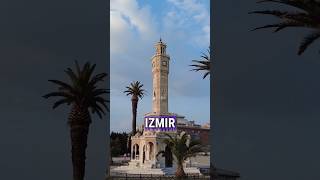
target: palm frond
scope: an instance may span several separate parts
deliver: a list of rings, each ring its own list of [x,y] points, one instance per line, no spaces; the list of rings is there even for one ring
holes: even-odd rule
[[[191,139],[190,135],[189,135],[184,132],[182,132],[178,135],[173,136],[167,133],[163,133],[165,134],[167,138],[163,140],[163,144],[164,143],[169,146],[172,150],[172,154],[176,157],[176,161],[179,163],[181,163],[187,159],[187,158],[192,157],[196,155],[200,152],[203,152],[202,146],[200,142]],[[158,154],[162,154],[165,153],[163,150],[162,152]]]
[[[164,133],[165,137],[166,136],[171,140],[167,142],[169,143],[167,143],[165,144],[174,143],[176,142],[176,138],[178,137],[173,137],[169,134],[168,133]],[[168,140],[164,140],[166,141]]]
[[[100,97],[97,98],[95,99],[97,103],[101,104],[109,113],[110,110],[106,103],[110,101],[104,99]],[[103,99],[102,100],[98,99],[99,98]]]
[[[204,80],[210,73],[211,72],[206,72],[203,77]]]
[[[53,110],[54,109],[61,105],[66,103],[69,104],[73,101],[69,100],[71,99],[65,98],[60,100],[55,102],[53,106]]]
[[[320,7],[320,3],[314,0],[310,0],[306,1],[302,0],[262,0],[257,2],[258,3],[263,3],[270,2],[282,4],[291,6],[302,10],[306,12],[316,12],[319,7]]]
[[[163,151],[159,151],[156,155],[156,159],[157,158],[161,155],[164,156],[165,152],[166,151],[161,150]]]
[[[130,83],[130,86],[126,86],[126,90],[122,93],[124,93],[128,96],[131,95],[137,97],[139,97],[141,99],[146,95],[146,91],[147,90],[143,89],[143,83],[142,85],[139,81],[135,81]]]
[[[248,14],[254,14],[271,15],[278,18],[282,21],[274,24],[270,24],[252,29],[255,30],[270,28],[275,28],[274,32],[277,32],[281,30],[285,29],[289,27],[300,27],[313,29],[319,32],[320,22],[320,1],[312,0],[263,0],[257,2],[262,3],[270,2],[284,4],[292,7],[297,8],[298,12],[294,12],[275,10],[271,10],[253,11]],[[301,55],[309,46],[312,43],[319,37],[317,33],[313,33],[305,37],[300,46],[298,51],[298,55]]]
[[[205,73],[203,77],[204,80],[206,76],[207,77],[210,73],[211,64],[210,57],[210,48],[207,50],[208,54],[202,53],[203,54],[199,57],[203,58],[200,60],[193,60],[191,61],[195,63],[188,66],[194,67],[190,70],[193,71],[205,71]]]
[[[47,98],[52,97],[57,97],[58,96],[68,98],[72,98],[74,97],[70,94],[65,92],[51,92],[53,93],[49,93],[43,96],[43,97],[47,99]]]
[[[72,86],[71,86],[68,84],[64,82],[57,80],[48,80],[48,81],[58,85],[65,89],[69,90],[73,90]]]
[[[275,28],[274,32],[277,32],[284,29],[288,27],[301,27],[305,25],[299,22],[293,21],[287,21],[285,22],[279,23],[267,25],[255,28],[250,31],[253,31],[263,29],[271,28]]]
[[[69,77],[73,84],[74,87],[77,82],[78,78],[78,77],[71,68],[67,68],[67,70],[65,70],[65,72]]]
[[[301,55],[306,49],[311,44],[317,39],[320,37],[320,31],[315,31],[317,32],[314,32],[305,37],[301,44],[300,45],[298,53],[298,55]]]
[[[100,81],[104,81],[104,78],[108,75],[105,73],[101,73],[96,75],[91,79],[92,80],[88,83],[91,85],[93,85]]]
[[[299,21],[304,20],[312,20],[308,14],[304,12],[292,12],[276,10],[264,10],[260,11],[253,11],[248,13],[250,14],[254,14],[271,15],[279,18],[288,19]]]
[[[106,114],[104,110],[110,111],[106,103],[108,102],[102,95],[110,93],[109,89],[98,88],[97,85],[98,82],[103,81],[106,76],[106,73],[101,73],[93,75],[96,65],[95,64],[91,65],[91,63],[87,62],[81,68],[77,60],[75,60],[75,69],[76,73],[70,68],[66,68],[65,72],[70,79],[71,83],[69,84],[65,82],[57,80],[48,80],[51,82],[59,86],[58,91],[47,94],[43,96],[44,98],[55,97],[63,97],[63,98],[55,102],[53,106],[55,108],[62,104],[76,104],[82,107],[84,107],[92,110],[93,113],[97,113],[100,118],[102,118],[102,114]]]

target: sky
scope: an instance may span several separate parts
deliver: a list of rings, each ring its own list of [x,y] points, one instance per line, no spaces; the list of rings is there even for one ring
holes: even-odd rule
[[[151,58],[155,52],[154,45],[161,37],[163,42],[167,43],[167,54],[171,56],[169,79],[169,111],[183,115],[189,120],[195,120],[198,124],[203,124],[210,121],[210,102],[209,87],[210,79],[202,79],[202,73],[191,71],[190,65],[192,60],[200,58],[202,52],[206,52],[210,43],[210,4],[209,0],[192,0],[188,1],[178,0],[150,1],[144,0],[111,0],[110,5],[110,59],[111,115],[111,131],[126,132],[131,131],[131,121],[132,117],[131,108],[131,98],[126,96],[123,92],[126,86],[133,81],[141,81],[148,93],[143,99],[139,101],[137,119],[139,125],[141,125],[144,114],[150,112],[152,107],[150,91],[152,93]]]
[[[257,4],[255,0],[242,1],[236,0],[213,1],[213,41],[215,52],[214,57],[216,74],[215,75],[215,84],[213,136],[212,140],[215,162],[218,167],[239,171],[243,180],[267,180],[272,179],[276,180],[287,179],[293,180],[306,179],[320,179],[319,169],[320,151],[319,137],[320,117],[320,88],[319,79],[320,75],[319,40],[311,45],[301,57],[297,55],[298,46],[304,36],[311,32],[307,29],[294,28],[275,33],[270,30],[250,31],[252,28],[270,23],[275,23],[279,20],[271,16],[249,15],[249,11],[257,10],[288,9],[281,5],[264,3]]]
[[[22,0],[1,0],[0,5],[0,20],[1,24],[0,33],[0,79],[1,85],[0,92],[0,112],[1,116],[0,139],[0,159],[1,179],[7,179],[16,180],[20,179],[43,180],[72,179],[72,172],[70,138],[69,129],[67,122],[69,109],[66,105],[52,111],[52,104],[54,100],[47,100],[41,97],[46,93],[56,90],[57,87],[49,83],[48,79],[68,80],[63,70],[69,67],[74,67],[74,59],[78,59],[82,65],[86,60],[97,64],[97,72],[107,72],[107,47],[106,43],[107,21],[107,1],[90,1],[72,0],[68,1],[60,0],[51,1],[35,0],[26,1]],[[93,122],[90,128],[87,153],[87,164],[86,179],[104,179],[106,167],[106,120],[100,120],[93,115]]]

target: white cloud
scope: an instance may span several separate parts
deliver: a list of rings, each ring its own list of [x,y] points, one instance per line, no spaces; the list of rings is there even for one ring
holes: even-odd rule
[[[143,33],[145,35],[151,35],[154,33],[151,25],[152,23],[150,10],[148,6],[139,7],[139,6],[136,0],[112,0],[111,3],[111,11],[117,11],[121,13],[125,18],[128,18],[129,24],[133,26],[138,29],[139,33]]]
[[[139,6],[136,0],[112,0],[110,6],[111,4],[110,10],[111,8],[110,15],[110,21],[111,53],[118,53],[126,51],[130,47],[132,47],[132,43],[136,41],[137,42],[145,41],[149,41],[156,36],[155,25],[152,20],[152,17],[150,12],[150,8],[147,6],[139,7]]]
[[[114,95],[121,95],[126,85],[133,81],[138,80],[143,82],[141,83],[147,85],[152,83],[144,79],[150,74],[149,69],[150,65],[148,62],[153,54],[153,43],[158,37],[156,30],[156,24],[152,21],[152,17],[149,6],[145,5],[139,5],[136,0],[111,0],[110,23],[110,36],[111,40],[110,44],[111,58],[110,66],[111,74],[111,90]]]
[[[181,38],[188,38],[192,40],[191,43],[195,43],[203,47],[207,47],[210,41],[210,14],[208,9],[204,3],[203,5],[203,1],[193,0],[167,0],[168,3],[172,4],[171,10],[167,13],[164,19],[164,24],[168,30],[175,30],[179,34]],[[194,30],[187,33],[185,31],[186,28],[190,28]]]
[[[110,33],[110,37],[111,41],[110,43],[111,49],[111,53],[120,53],[120,52],[128,50],[129,46],[126,45],[126,42],[130,41],[132,36],[132,33],[128,27],[128,23],[123,18],[120,12],[115,11],[111,11],[110,14],[110,28],[111,26]]]

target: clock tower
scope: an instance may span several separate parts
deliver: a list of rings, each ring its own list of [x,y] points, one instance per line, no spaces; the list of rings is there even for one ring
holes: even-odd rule
[[[170,57],[166,53],[166,44],[162,42],[161,38],[160,37],[160,41],[155,44],[156,53],[155,54],[152,58],[152,68],[153,82],[152,103],[152,114],[157,115],[164,115],[168,114],[168,83],[169,65]]]

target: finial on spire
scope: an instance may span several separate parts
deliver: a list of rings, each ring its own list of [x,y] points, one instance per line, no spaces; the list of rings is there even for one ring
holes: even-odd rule
[[[160,42],[162,42],[161,35],[160,37]]]

